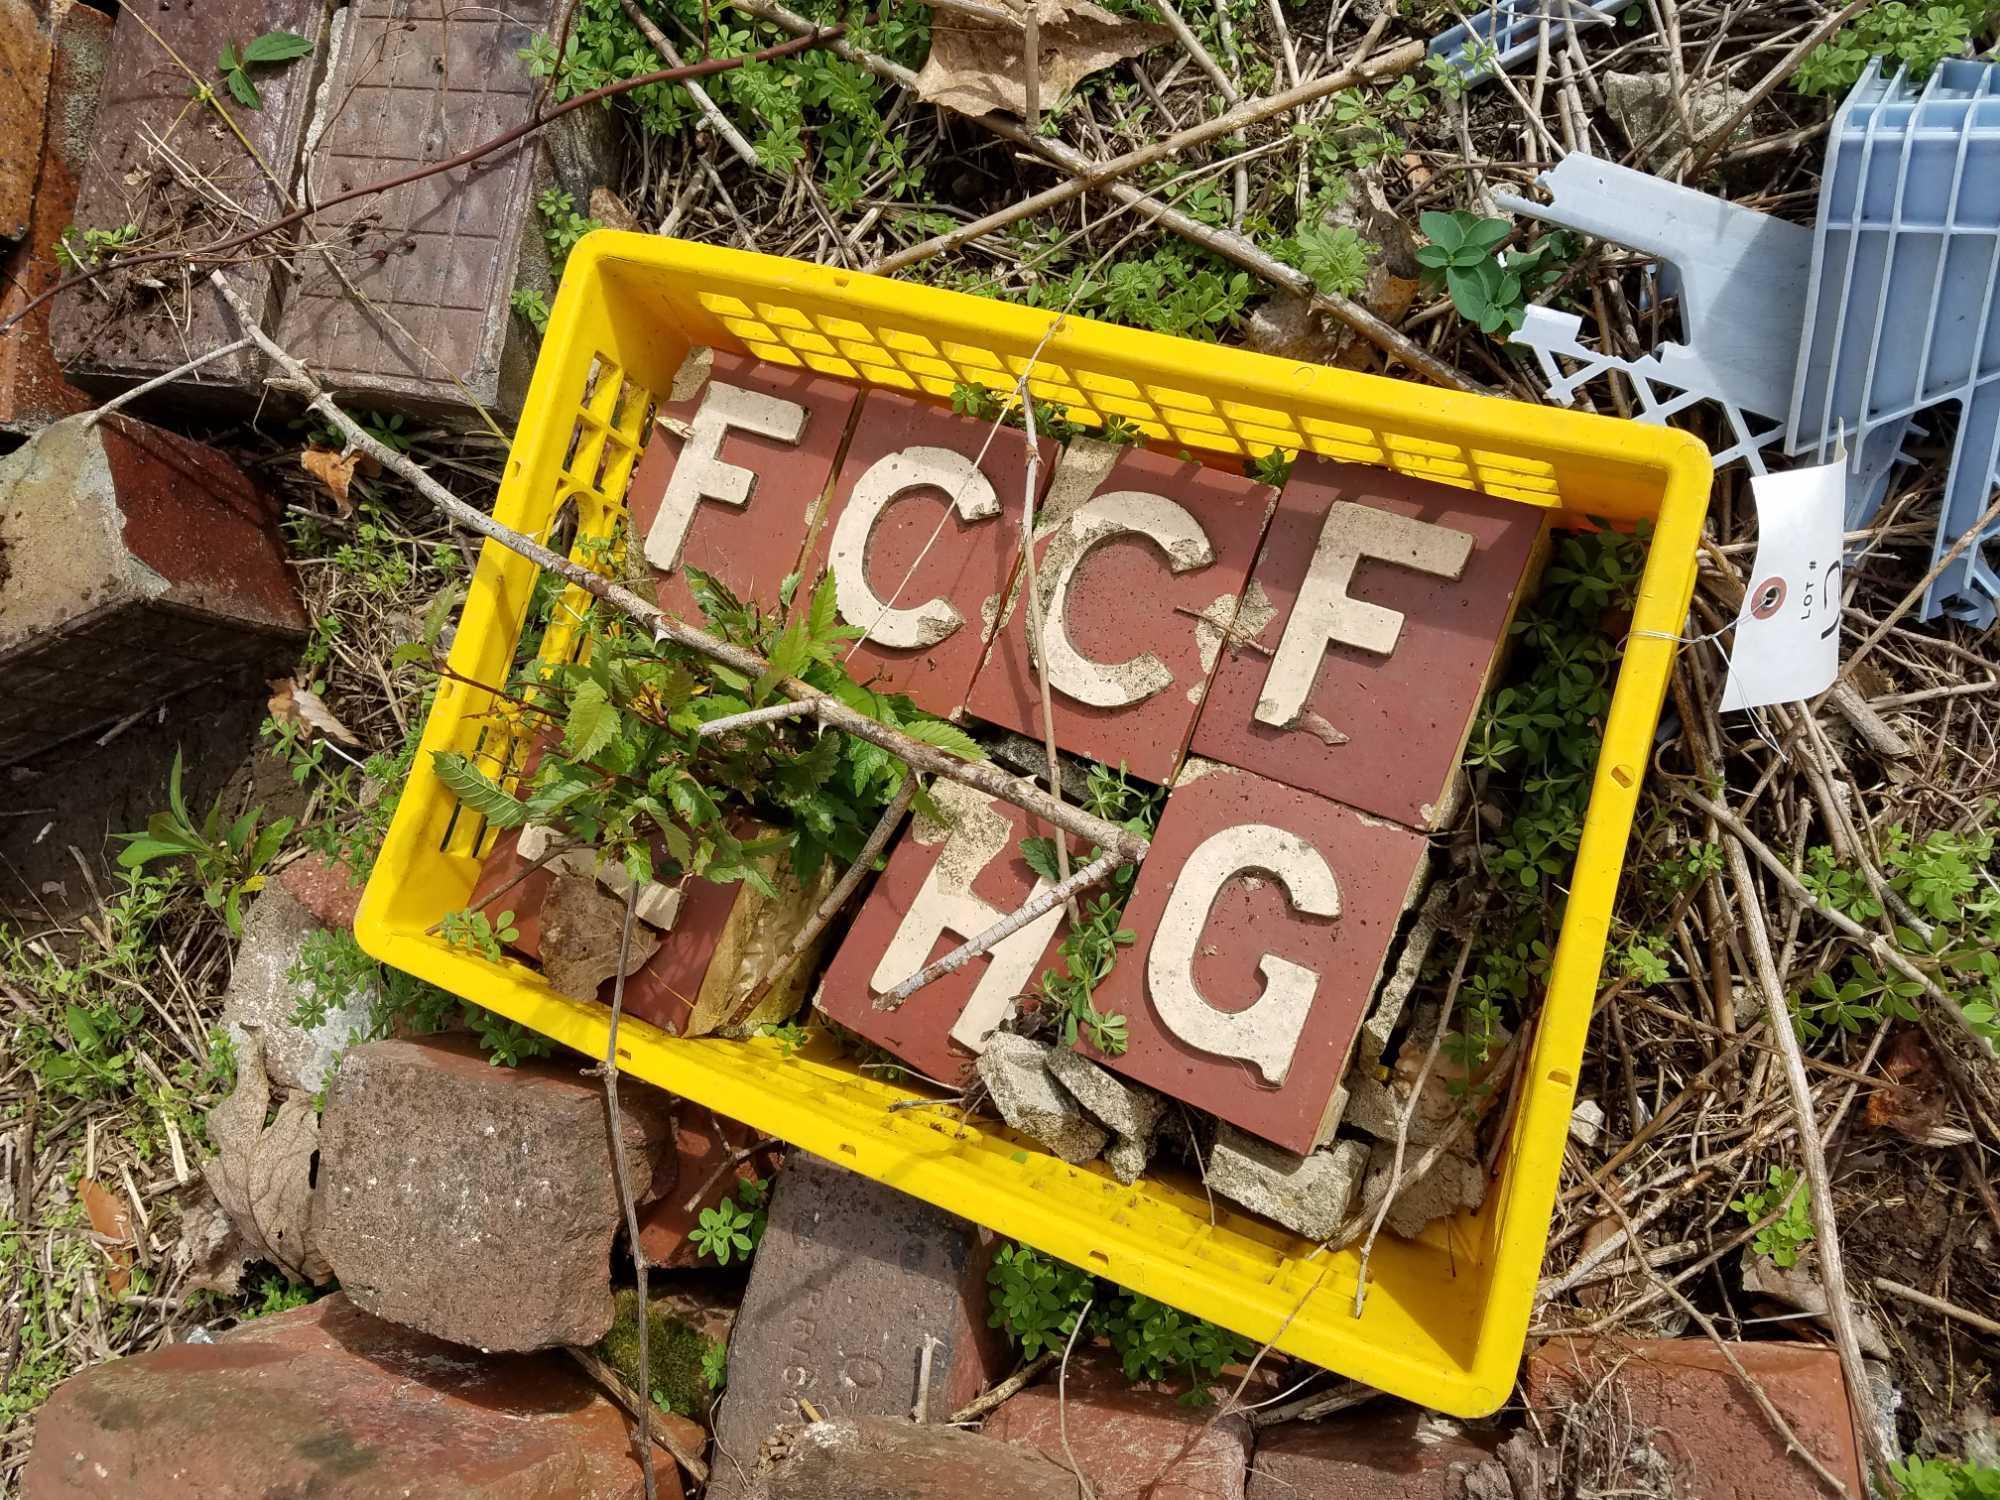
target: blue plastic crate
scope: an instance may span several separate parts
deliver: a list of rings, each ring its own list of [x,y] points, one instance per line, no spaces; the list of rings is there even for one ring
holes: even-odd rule
[[[1942,556],[1984,513],[2000,475],[2000,107],[2000,74],[1987,63],[1949,60],[1920,85],[1872,64],[1839,111],[1831,127],[1787,435],[1790,451],[1828,457],[1843,426],[1851,450],[1891,452],[1912,420],[1927,409],[1958,405],[1958,432],[1940,512],[1934,556]],[[2000,542],[2000,524],[1987,529],[1929,588],[1921,617],[1948,614],[1986,628],[1995,620],[2000,574],[1985,548]]]
[[[1574,14],[1605,14],[1625,8],[1632,0],[1500,0],[1468,15],[1468,23],[1454,26],[1432,38],[1427,56],[1449,62],[1458,69],[1467,87],[1490,79],[1495,69],[1486,62],[1474,67],[1467,62],[1475,46],[1490,44],[1497,55],[1497,65],[1502,71],[1537,52],[1543,13],[1549,16],[1551,46],[1563,37]]]

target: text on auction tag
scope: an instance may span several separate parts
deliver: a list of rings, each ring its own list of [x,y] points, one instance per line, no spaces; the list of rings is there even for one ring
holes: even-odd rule
[[[1750,585],[1738,616],[1721,711],[1744,709],[1811,698],[1832,685],[1838,673],[1843,523],[1847,466],[1845,460],[1751,478],[1758,515],[1758,543]]]

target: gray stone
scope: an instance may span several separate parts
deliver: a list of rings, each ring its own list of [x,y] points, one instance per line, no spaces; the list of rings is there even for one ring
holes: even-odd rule
[[[253,1031],[261,1041],[266,1071],[273,1084],[311,1094],[326,1085],[343,1053],[370,1036],[377,993],[372,983],[329,995],[311,981],[290,978],[309,938],[324,929],[317,917],[282,886],[274,883],[261,892],[249,910],[223,1003],[222,1019],[240,1053]],[[299,1019],[302,1010],[319,1018],[308,1026]]]
[[[1121,1137],[1130,1137],[1145,1145],[1153,1139],[1166,1106],[1166,1099],[1149,1089],[1127,1082],[1066,1047],[1057,1046],[1050,1051],[1045,1062],[1049,1072],[1094,1119]]]
[[[1330,1239],[1347,1216],[1366,1158],[1366,1147],[1344,1140],[1301,1157],[1221,1123],[1208,1163],[1206,1184],[1214,1193],[1277,1222],[1310,1240]]]
[[[337,1075],[322,1119],[315,1240],[353,1302],[377,1316],[480,1349],[516,1351],[596,1342],[613,1322],[609,1251],[621,1221],[602,1086],[579,1074],[578,1059],[534,1061],[512,1069],[490,1065],[469,1037],[374,1042],[351,1050]],[[657,1154],[672,1148],[668,1096],[630,1080],[621,1089],[627,1168],[635,1198],[649,1195]]]
[[[1069,1163],[1081,1163],[1099,1155],[1110,1134],[1090,1117],[1048,1071],[1047,1059],[1052,1049],[1044,1044],[1009,1033],[991,1035],[977,1062],[977,1071],[1004,1121]]]
[[[1130,1186],[1143,1174],[1151,1155],[1149,1141],[1133,1137],[1120,1135],[1104,1153],[1104,1160],[1119,1183]]]
[[[1487,1183],[1485,1171],[1475,1158],[1458,1150],[1446,1150],[1421,1178],[1414,1174],[1420,1156],[1414,1149],[1406,1150],[1403,1171],[1384,1226],[1404,1238],[1414,1238],[1433,1222],[1465,1210],[1477,1209],[1483,1201]],[[1361,1196],[1363,1211],[1373,1215],[1389,1186],[1394,1153],[1392,1142],[1379,1142],[1369,1158]]]
[[[1604,77],[1606,106],[1635,151],[1643,150],[1647,167],[1660,170],[1692,143],[1687,126],[1691,124],[1697,139],[1720,126],[1750,98],[1748,92],[1711,79],[1684,92],[1686,124],[1676,103],[1673,78],[1665,71],[1645,74],[1609,72]]]
[[[830,1419],[906,1415],[917,1404],[927,1342],[930,1348],[926,1418],[938,1424],[1007,1369],[1005,1345],[987,1324],[987,1285],[993,1242],[977,1226],[806,1153],[794,1152],[777,1178],[768,1220],[730,1342],[727,1395],[716,1416],[717,1449],[736,1458],[716,1462],[708,1500],[737,1500],[766,1435],[801,1418],[801,1397]]]
[[[1079,1492],[1078,1480],[1066,1469],[1029,1448],[944,1426],[875,1418],[856,1421],[831,1421],[791,1428],[775,1436],[759,1459],[752,1493],[759,1500],[1073,1500]]]

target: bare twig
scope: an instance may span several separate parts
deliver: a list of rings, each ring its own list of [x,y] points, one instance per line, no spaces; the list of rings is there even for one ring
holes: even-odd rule
[[[89,414],[86,425],[94,425],[105,417],[159,388],[172,383],[212,362],[252,346],[254,341],[247,336],[198,356],[162,374],[147,380],[108,399]]]
[[[637,1218],[636,1197],[632,1189],[626,1164],[623,1119],[618,1092],[617,1046],[639,887],[637,881],[628,884],[618,952],[604,1058],[594,1070],[603,1083],[608,1118],[614,1180],[622,1211],[635,1272],[637,1304],[637,1361],[642,1387],[650,1385],[649,1331],[650,1311],[647,1262]],[[650,1444],[642,1437],[639,1444],[646,1500],[655,1500],[656,1483]],[[650,1391],[642,1388],[638,1394],[641,1401],[650,1409]],[[643,1424],[650,1433],[651,1422]]]
[[[1088,1479],[1076,1461],[1071,1446],[1067,1426],[1066,1395],[1066,1379],[1068,1366],[1075,1344],[1085,1325],[1096,1298],[1088,1298],[1077,1314],[1063,1352],[1058,1381],[1058,1404],[1059,1434],[1065,1457],[1076,1480],[1083,1500],[1094,1500],[1094,1491]]]
[[[704,722],[697,729],[697,739],[709,739],[737,730],[816,713],[816,705],[810,702],[788,701],[725,716]]]
[[[636,1419],[643,1422],[652,1442],[639,1444],[648,1479],[651,1475],[650,1447],[655,1444],[667,1451],[688,1475],[699,1484],[707,1481],[709,1470],[698,1451],[692,1451],[648,1399],[643,1399],[610,1364],[590,1350],[575,1346],[565,1346],[565,1352]]]
[[[1885,1293],[1963,1324],[1990,1337],[2000,1337],[2000,1323],[1956,1304],[1879,1275],[1872,1278],[1874,1286]]]

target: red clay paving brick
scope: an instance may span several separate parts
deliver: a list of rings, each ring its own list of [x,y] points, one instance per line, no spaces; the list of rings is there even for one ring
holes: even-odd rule
[[[840,614],[848,625],[872,632],[846,657],[849,673],[874,690],[906,693],[929,712],[950,717],[963,706],[982,658],[1020,549],[1027,451],[1025,435],[889,393],[869,392],[836,483],[828,518],[814,542],[809,578],[831,563],[840,583]],[[1057,445],[1039,439],[1038,497],[1052,475]]]
[[[1283,1426],[1265,1431],[1258,1444],[1247,1488],[1247,1500],[1442,1500],[1459,1500],[1466,1492],[1462,1476],[1490,1458],[1491,1449],[1455,1427],[1418,1409],[1399,1405],[1392,1411],[1373,1406],[1319,1423]]]
[[[1243,1500],[1253,1437],[1248,1423],[1240,1414],[1214,1420],[1212,1411],[1184,1406],[1172,1393],[1133,1387],[1109,1355],[1079,1351],[1068,1372],[1065,1401],[1052,1378],[1011,1397],[986,1420],[981,1435],[1033,1448],[1057,1463],[1066,1464],[1064,1430],[1066,1419],[1068,1446],[1099,1500]]]
[[[22,238],[0,260],[0,322],[6,322],[61,279],[64,272],[54,248],[73,219],[78,179],[92,148],[92,128],[112,34],[112,18],[76,0],[54,0],[48,12],[54,25],[47,105],[47,128],[34,133],[38,164],[32,208]],[[89,409],[96,402],[65,380],[50,343],[51,305],[44,302],[0,335],[0,430],[29,434],[64,416]],[[0,140],[8,130],[0,123]]]
[[[265,672],[287,659],[306,626],[277,535],[277,507],[231,463],[213,449],[118,415],[93,425],[81,415],[58,422],[0,461],[0,722],[0,764],[45,749],[234,671]]]
[[[801,1397],[828,1419],[908,1415],[917,1402],[927,1340],[931,1346],[925,1415],[937,1424],[1003,1374],[1011,1362],[1002,1339],[987,1325],[987,1275],[995,1242],[973,1224],[806,1153],[794,1151],[777,1179],[767,1226],[730,1342],[727,1397],[721,1404],[715,1430],[719,1450],[735,1457],[717,1462],[707,1500],[734,1500],[746,1493],[736,1464],[747,1473],[763,1439],[777,1426],[802,1422]]]
[[[266,177],[265,164],[287,186],[292,180],[319,72],[316,56],[255,71],[261,109],[231,108],[237,124],[261,155],[263,166],[206,110],[189,107],[189,79],[161,50],[161,41],[194,67],[211,67],[223,48],[280,28],[318,40],[325,28],[325,0],[186,0],[176,4],[120,7],[89,162],[82,174],[74,216],[78,229],[138,226],[137,242],[154,249],[199,244],[227,229],[265,221],[289,206],[285,192]],[[185,297],[172,277],[165,292],[141,285],[153,268],[141,268],[68,291],[56,300],[51,331],[58,360],[80,386],[108,389],[157,375],[242,336],[232,311],[205,281]],[[168,395],[184,402],[190,392],[207,392],[247,406],[261,393],[262,356],[253,349],[215,361],[175,383]],[[231,283],[267,328],[275,326],[272,259],[253,256],[227,270]],[[214,196],[238,207],[242,216],[218,216],[178,183],[151,145],[155,136],[171,147]]]
[[[1251,645],[1228,645],[1194,732],[1192,753],[1252,771],[1424,830],[1447,818],[1446,792],[1541,535],[1545,513],[1538,508],[1360,466],[1303,457],[1291,473],[1252,575],[1245,625],[1262,616]],[[1343,599],[1338,623],[1324,613]],[[1336,623],[1344,640],[1327,639]]]
[[[712,1209],[742,1181],[773,1177],[782,1158],[776,1147],[743,1159],[732,1169],[725,1169],[726,1161],[763,1138],[758,1131],[682,1099],[675,1109],[675,1154],[656,1168],[653,1190],[658,1196],[639,1210],[640,1241],[650,1265],[674,1270],[701,1264],[701,1253],[689,1238],[703,1210]],[[677,1167],[677,1177],[663,1184],[662,1177]]]
[[[352,929],[364,886],[351,878],[348,869],[338,860],[313,851],[285,866],[278,876],[278,883],[325,927]]]
[[[17,239],[27,231],[44,132],[44,114],[50,81],[51,39],[47,16],[27,0],[0,0],[0,240]]]
[[[462,409],[471,402],[510,405],[515,392],[500,374],[521,236],[535,182],[537,144],[531,137],[460,168],[326,211],[316,220],[322,239],[357,235],[340,249],[338,274],[326,257],[299,257],[299,280],[287,293],[278,340],[336,392],[429,409]],[[302,194],[319,200],[450,157],[529,119],[542,85],[519,59],[522,47],[551,26],[552,0],[494,0],[468,7],[437,0],[358,0],[345,10],[345,23],[300,174]]]
[[[213,1500],[258,1500],[283,1494],[345,1500],[394,1494],[412,1500],[512,1500],[525,1496],[561,1496],[576,1500],[637,1500],[642,1484],[623,1413],[560,1352],[521,1356],[489,1356],[370,1316],[339,1292],[303,1307],[254,1319],[208,1343],[175,1344],[91,1366],[59,1387],[38,1414],[35,1446],[22,1477],[22,1500],[178,1495]],[[657,1464],[662,1500],[678,1500],[683,1492],[673,1463]]]
[[[871,895],[853,917],[815,1003],[825,1014],[934,1079],[955,1086],[969,1075],[974,1054],[968,1042],[992,1030],[1014,997],[1034,988],[1043,970],[1058,966],[1059,907],[961,968],[918,991],[893,1012],[875,1009],[875,998],[1021,905],[1042,883],[1018,852],[1022,838],[1046,833],[1015,805],[940,779],[932,793],[956,825],[948,831],[920,817],[903,833]]]
[[[627,492],[632,531],[659,577],[656,594],[662,609],[698,625],[703,617],[679,568],[686,563],[713,575],[739,598],[775,609],[781,582],[798,566],[813,506],[822,499],[839,458],[859,392],[846,384],[810,373],[719,351],[714,356],[708,385],[695,397],[662,405],[661,415],[690,425],[712,461],[682,477],[686,493],[662,516],[663,505],[686,442],[656,421]]]
[[[1714,1344],[1705,1340],[1557,1339],[1541,1344],[1528,1359],[1524,1380],[1528,1404],[1549,1419],[1559,1419],[1611,1376],[1612,1398],[1635,1443],[1649,1444],[1673,1469],[1676,1492],[1713,1500],[1801,1500],[1825,1494],[1823,1487],[1806,1464],[1793,1456]],[[1811,1452],[1857,1496],[1867,1494],[1861,1455],[1837,1351],[1828,1347],[1799,1343],[1737,1342],[1729,1347]]]
[[[1136,449],[1123,455],[1089,500],[1066,516],[1037,544],[1038,588],[1044,603],[1044,635],[1051,643],[1051,693],[1058,746],[1157,782],[1169,780],[1187,743],[1219,647],[1231,625],[1276,492],[1239,475]],[[1029,611],[1018,580],[1006,620],[966,705],[972,713],[1042,741],[1040,687],[1029,665]]]
[[[1105,1065],[1294,1152],[1306,1152],[1321,1137],[1326,1114],[1398,923],[1425,866],[1426,842],[1420,835],[1249,773],[1192,762],[1171,794],[1123,924],[1149,938],[1120,962],[1097,992],[1097,1006],[1128,1018],[1128,1050]]]

